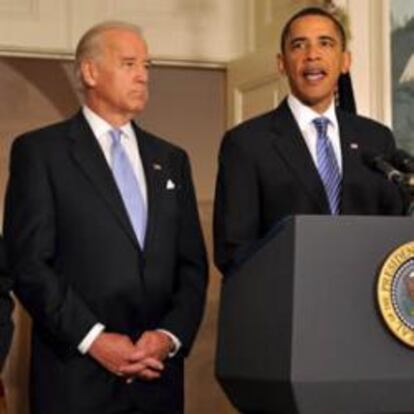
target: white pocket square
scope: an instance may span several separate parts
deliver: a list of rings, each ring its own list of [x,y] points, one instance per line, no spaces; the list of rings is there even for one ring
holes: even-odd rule
[[[175,183],[170,179],[168,179],[166,185],[166,189],[169,190],[175,189]]]

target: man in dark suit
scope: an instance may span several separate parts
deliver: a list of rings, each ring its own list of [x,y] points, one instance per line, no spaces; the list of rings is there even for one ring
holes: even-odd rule
[[[215,247],[215,262],[224,274],[246,256],[258,240],[264,237],[273,226],[286,216],[298,214],[402,214],[402,202],[398,190],[378,173],[365,166],[361,156],[366,151],[389,155],[395,148],[394,140],[388,128],[371,120],[340,111],[335,108],[335,93],[339,76],[350,69],[350,55],[346,48],[346,40],[344,29],[336,19],[326,11],[316,8],[306,8],[290,18],[283,31],[278,61],[280,68],[288,77],[291,93],[275,110],[248,121],[227,132],[223,140],[219,157],[219,169],[216,191],[214,223]]]
[[[80,112],[71,119],[21,136],[14,143],[11,156],[10,179],[6,197],[5,236],[16,293],[33,318],[31,387],[32,414],[114,414],[183,413],[183,358],[189,352],[201,319],[205,299],[207,265],[188,159],[184,151],[139,128],[131,119],[144,108],[147,98],[149,60],[146,44],[138,28],[125,23],[109,22],[92,27],[78,43],[75,65],[83,87],[85,103]]]
[[[13,324],[11,319],[11,315],[13,307],[13,303],[10,296],[11,282],[7,269],[6,257],[3,238],[0,237],[0,371],[6,358],[10,346],[13,330]]]

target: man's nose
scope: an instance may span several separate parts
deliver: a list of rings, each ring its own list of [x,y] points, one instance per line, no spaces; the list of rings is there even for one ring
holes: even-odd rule
[[[319,58],[320,56],[320,49],[318,45],[314,44],[310,43],[312,44],[309,44],[306,50],[306,58],[310,60],[314,60]]]
[[[149,76],[148,67],[146,66],[141,65],[137,67],[136,74],[136,79],[141,82],[146,83],[148,82]]]

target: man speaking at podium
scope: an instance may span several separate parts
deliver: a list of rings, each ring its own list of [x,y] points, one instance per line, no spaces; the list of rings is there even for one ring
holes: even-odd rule
[[[388,155],[396,149],[391,130],[376,122],[335,108],[335,94],[339,76],[349,71],[351,59],[347,46],[344,28],[329,12],[318,8],[306,8],[291,17],[283,29],[281,40],[281,51],[278,57],[278,68],[288,77],[291,93],[276,109],[243,123],[226,133],[220,151],[214,217],[215,261],[220,270],[225,273],[249,252],[255,241],[261,239],[278,222],[286,216],[301,214],[325,214],[396,215],[403,214],[403,205],[398,189],[380,174],[372,170],[362,162],[361,155],[367,152]]]

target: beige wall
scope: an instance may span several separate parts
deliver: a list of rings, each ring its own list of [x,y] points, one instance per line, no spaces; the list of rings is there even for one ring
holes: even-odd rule
[[[225,121],[224,95],[225,91],[225,71],[168,67],[153,67],[151,75],[151,99],[146,112],[140,117],[139,122],[146,128],[165,137],[186,149],[191,157],[202,222],[210,254],[211,250],[211,216],[217,152]],[[0,213],[2,217],[4,192],[8,174],[8,159],[10,146],[15,136],[26,131],[61,119],[76,111],[79,105],[71,70],[71,63],[48,60],[1,58],[0,63],[0,88],[2,96],[0,103]],[[187,391],[187,414],[233,413],[214,380],[213,373],[218,297],[220,279],[215,269],[211,266],[208,306],[199,336],[188,362]],[[19,307],[15,312],[16,330],[13,346],[4,371],[4,381],[7,387],[9,412],[15,414],[25,414],[27,410],[27,368],[29,357],[29,320]]]
[[[147,109],[139,118],[143,126],[151,131],[160,135],[181,146],[187,150],[192,162],[194,179],[199,200],[208,201],[213,199],[217,154],[226,121],[225,103],[225,71],[219,70],[193,69],[172,67],[159,67],[153,69],[151,74],[150,99]]]

